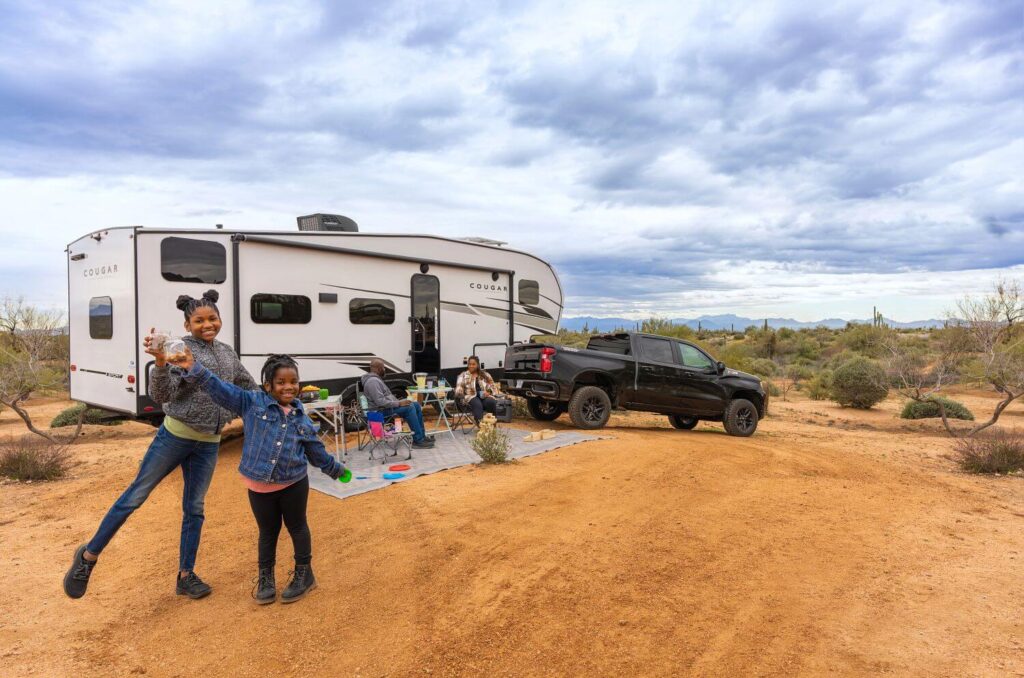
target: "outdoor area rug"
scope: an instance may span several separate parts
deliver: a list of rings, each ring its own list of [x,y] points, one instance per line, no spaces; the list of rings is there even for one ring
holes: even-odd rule
[[[332,480],[315,467],[309,466],[309,481],[311,488],[338,498],[343,498],[383,488],[393,483],[406,481],[419,476],[480,462],[480,458],[469,444],[473,436],[456,431],[453,437],[447,433],[437,435],[434,449],[414,450],[412,460],[404,460],[408,452],[404,446],[399,447],[399,457],[391,457],[382,465],[379,459],[380,447],[377,452],[378,458],[372,461],[368,460],[368,450],[358,450],[350,447],[348,453],[349,459],[348,466],[353,474],[353,479],[347,484]],[[505,427],[504,431],[508,434],[510,443],[509,458],[515,459],[534,455],[583,442],[602,439],[602,436],[589,435],[573,431],[560,431],[553,438],[528,443],[521,440],[531,431]],[[393,464],[408,464],[410,469],[403,471],[404,477],[397,479],[387,479],[383,476]]]

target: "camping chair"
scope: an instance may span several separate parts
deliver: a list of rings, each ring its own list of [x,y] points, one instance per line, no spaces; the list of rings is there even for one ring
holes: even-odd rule
[[[454,396],[454,391],[452,391],[452,398],[446,401],[446,406],[449,402],[454,405],[454,412],[450,418],[450,423],[453,431],[457,429],[461,430],[464,436],[478,429],[478,425],[465,399]]]
[[[369,459],[374,461],[376,449],[382,447],[381,464],[385,463],[389,456],[398,456],[398,447],[404,444],[409,452],[405,460],[412,459],[412,448],[409,442],[410,434],[394,430],[395,415],[385,415],[384,411],[378,408],[371,408],[365,395],[357,390],[357,399],[359,403],[363,427],[359,435],[359,450],[369,448]],[[388,453],[389,448],[393,453]]]

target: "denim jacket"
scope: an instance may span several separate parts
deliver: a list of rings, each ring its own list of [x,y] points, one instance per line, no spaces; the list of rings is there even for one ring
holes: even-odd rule
[[[306,414],[298,400],[292,402],[290,414],[286,415],[276,400],[264,391],[246,390],[223,381],[196,360],[192,369],[185,374],[185,379],[198,385],[219,405],[242,417],[245,436],[239,470],[245,477],[262,482],[286,483],[299,480],[307,474],[307,462],[319,468],[332,479],[337,479],[346,468],[328,453],[316,434],[317,428]]]

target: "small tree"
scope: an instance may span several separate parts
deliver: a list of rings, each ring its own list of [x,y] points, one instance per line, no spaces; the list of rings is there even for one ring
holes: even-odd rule
[[[62,339],[63,315],[55,311],[45,311],[25,303],[23,299],[4,298],[0,303],[0,385],[0,403],[12,409],[24,422],[28,430],[56,444],[65,444],[79,435],[84,419],[80,418],[71,437],[63,440],[49,432],[36,427],[23,404],[34,394],[64,388],[67,360],[66,344]]]
[[[1024,394],[1024,296],[1019,283],[999,281],[990,293],[980,298],[966,297],[957,304],[957,311],[938,336],[938,356],[930,360],[919,351],[912,350],[896,341],[887,342],[888,372],[902,394],[911,399],[921,402],[932,400],[932,396],[963,374],[988,384],[1003,397],[996,405],[990,418],[963,432],[964,437],[970,437],[995,424],[1006,407]],[[952,427],[942,402],[936,400],[944,427],[952,437],[962,435]]]
[[[794,389],[799,389],[801,383],[806,380],[810,379],[813,375],[813,371],[808,367],[800,364],[793,363],[785,367],[783,371],[783,377],[781,381],[780,388],[784,400],[787,400],[787,396],[790,391]]]

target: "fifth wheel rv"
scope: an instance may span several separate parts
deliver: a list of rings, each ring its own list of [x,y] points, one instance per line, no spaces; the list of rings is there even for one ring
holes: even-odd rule
[[[211,287],[220,291],[221,340],[233,346],[250,372],[255,375],[269,353],[289,353],[298,360],[304,380],[351,399],[355,383],[377,357],[388,367],[388,381],[398,393],[416,371],[454,380],[469,354],[479,355],[484,366],[499,378],[507,345],[557,331],[562,309],[562,291],[554,268],[538,257],[482,239],[456,239],[433,236],[359,233],[353,221],[330,215],[299,217],[299,232],[158,229],[139,226],[112,228],[89,233],[68,245],[71,396],[76,401],[142,418],[160,418],[160,407],[147,396],[151,357],[141,350],[141,340],[151,327],[179,332],[184,320],[174,303],[179,294],[197,296]]]

